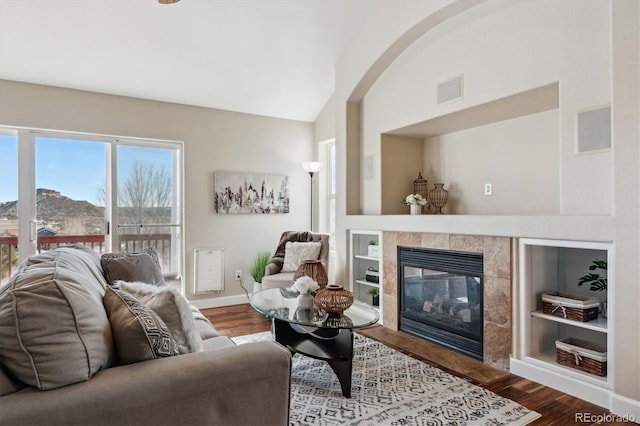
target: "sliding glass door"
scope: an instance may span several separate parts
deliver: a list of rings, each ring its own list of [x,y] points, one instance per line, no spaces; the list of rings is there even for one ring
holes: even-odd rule
[[[18,148],[18,141],[17,132],[0,129],[0,251],[0,284],[5,283],[14,271],[18,261]]]
[[[105,190],[108,144],[102,141],[41,136],[35,136],[36,176],[36,213],[35,230],[37,242],[37,252],[44,251],[66,244],[78,243],[88,246],[99,252],[105,251],[105,224],[107,220],[105,212]]]
[[[176,142],[130,139],[71,133],[48,132],[25,129],[0,128],[0,276],[5,283],[19,262],[32,254],[52,249],[61,245],[75,243],[87,246],[99,253],[124,250],[135,251],[150,247],[157,249],[163,272],[182,274],[182,145]]]
[[[179,163],[179,150],[166,146],[145,146],[121,144],[117,148],[117,204],[117,233],[119,250],[134,251],[149,247],[156,247],[164,271],[177,271],[179,261],[181,234],[181,214],[179,191],[180,178],[177,172]]]

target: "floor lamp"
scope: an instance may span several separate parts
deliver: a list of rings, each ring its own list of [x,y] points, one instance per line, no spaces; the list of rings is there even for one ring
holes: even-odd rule
[[[320,170],[322,163],[320,162],[310,161],[312,162],[303,162],[302,165],[303,169],[310,175],[310,193],[311,197],[310,216],[310,230],[313,231],[313,177],[316,172]]]

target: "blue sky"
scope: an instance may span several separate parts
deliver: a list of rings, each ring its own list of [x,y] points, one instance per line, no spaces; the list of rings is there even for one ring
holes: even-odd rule
[[[105,178],[107,143],[97,142],[36,137],[36,187],[60,191],[62,195],[77,200],[86,200],[92,203],[97,203],[97,195],[104,186]],[[17,200],[18,181],[17,160],[17,137],[10,135],[0,135],[0,202]],[[171,150],[134,147],[120,145],[118,149],[118,166],[120,173],[126,177],[126,172],[136,160],[160,166],[171,167]]]

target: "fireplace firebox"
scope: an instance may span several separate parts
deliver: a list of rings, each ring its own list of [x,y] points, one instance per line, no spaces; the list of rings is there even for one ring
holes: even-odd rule
[[[399,327],[402,331],[479,360],[483,361],[483,254],[399,246],[398,251],[399,316]]]

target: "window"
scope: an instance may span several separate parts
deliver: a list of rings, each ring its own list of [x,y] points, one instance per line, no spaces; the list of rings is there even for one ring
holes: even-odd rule
[[[30,255],[70,243],[79,243],[90,247],[99,253],[124,250],[135,251],[149,247],[156,247],[164,272],[182,273],[182,143],[176,142],[116,138],[105,136],[69,133],[46,132],[26,129],[0,129],[0,251],[3,255],[0,272],[6,279],[15,268],[10,267]],[[5,167],[5,162],[15,167]],[[14,260],[9,263],[7,256]]]
[[[320,195],[321,199],[320,206],[320,218],[321,230],[330,234],[330,247],[335,249],[335,214],[336,176],[335,141],[331,140],[320,144],[320,160],[327,166],[323,168],[321,175],[324,183],[320,188]]]
[[[18,158],[18,139],[16,131],[4,130],[0,127],[0,250],[0,285],[5,283],[11,275],[17,265],[18,259],[17,249],[18,247],[18,219],[17,210],[18,188],[18,174],[17,170]]]

